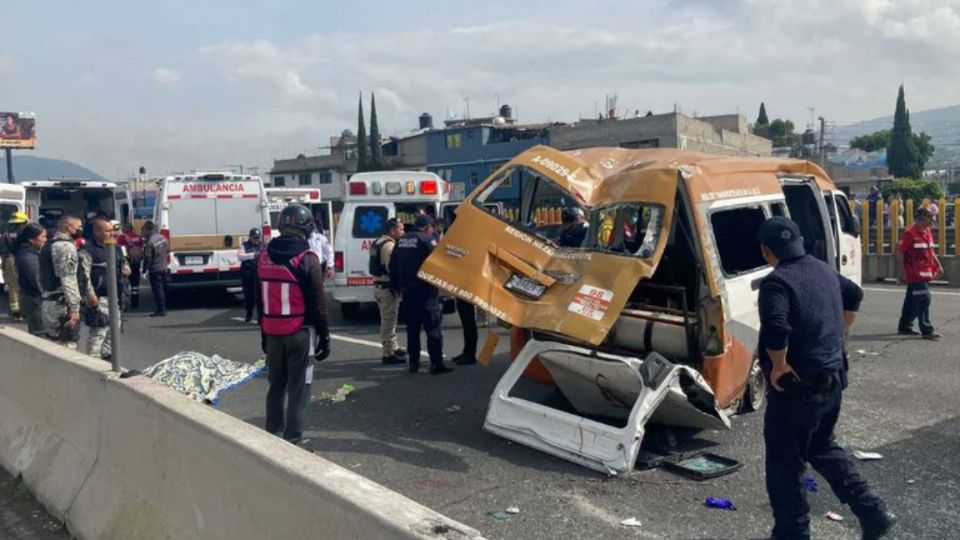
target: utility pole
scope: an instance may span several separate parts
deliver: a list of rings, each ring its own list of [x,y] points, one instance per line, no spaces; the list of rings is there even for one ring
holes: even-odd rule
[[[820,166],[824,168],[825,162],[825,147],[824,143],[825,131],[825,119],[821,116],[817,119],[819,119],[820,125],[820,129],[818,143],[819,152],[818,153]]]
[[[12,149],[8,146],[5,150],[5,155],[7,174],[7,179],[8,183],[14,183],[13,169],[12,158]]]

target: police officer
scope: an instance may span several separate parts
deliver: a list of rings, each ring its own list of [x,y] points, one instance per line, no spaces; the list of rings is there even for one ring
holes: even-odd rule
[[[17,320],[22,319],[19,300],[20,291],[16,265],[16,248],[18,244],[17,239],[18,235],[29,221],[26,212],[18,211],[13,213],[0,240],[0,263],[2,263],[2,274],[7,287],[10,315],[12,319]]]
[[[391,289],[390,276],[389,270],[396,242],[404,235],[404,224],[396,218],[389,218],[384,227],[384,234],[374,242],[370,249],[369,270],[374,279],[374,294],[380,316],[380,331],[382,347],[382,363],[387,365],[394,364],[402,364],[407,362],[407,352],[398,345],[396,330],[400,301],[400,294]]]
[[[82,222],[78,217],[66,214],[58,220],[55,236],[40,251],[40,283],[43,289],[42,296],[41,311],[48,338],[76,350],[79,340],[79,328],[81,297],[77,275],[78,271],[78,255],[75,243],[82,235]]]
[[[89,329],[88,340],[88,355],[110,361],[111,356],[109,296],[108,287],[108,272],[112,271],[116,273],[118,282],[124,277],[129,275],[131,271],[123,256],[121,246],[117,245],[110,246],[108,242],[113,238],[114,227],[106,218],[93,218],[90,238],[79,251],[79,258],[81,269],[80,275],[84,277],[83,289],[86,295],[85,301],[87,309],[84,322]],[[115,267],[111,270],[107,265],[107,249],[115,249]]]
[[[758,303],[761,326],[759,350],[761,365],[770,383],[764,426],[766,453],[766,486],[775,521],[773,536],[778,539],[809,539],[809,511],[802,479],[807,462],[825,478],[841,502],[848,504],[859,519],[865,540],[883,537],[895,523],[895,517],[887,511],[883,501],[873,493],[835,439],[834,430],[840,412],[842,391],[846,387],[847,365],[844,349],[844,333],[852,324],[862,298],[862,289],[804,251],[801,233],[796,223],[784,217],[773,217],[761,226],[758,234],[763,257],[775,270],[761,281]]]
[[[262,247],[261,236],[261,230],[258,228],[252,228],[249,232],[248,239],[242,243],[238,253],[238,258],[241,262],[241,273],[245,311],[245,322],[251,322],[256,300],[256,271],[257,263]]]
[[[392,255],[393,259],[390,268],[391,290],[401,295],[405,308],[409,371],[415,374],[420,368],[420,332],[422,327],[427,336],[427,347],[431,364],[430,374],[444,374],[454,370],[443,363],[443,348],[441,328],[442,310],[440,305],[438,292],[436,288],[418,279],[417,275],[421,266],[437,244],[433,217],[423,214],[415,219],[413,230],[406,232],[397,242]]]
[[[257,265],[257,278],[261,286],[259,317],[264,351],[267,355],[269,389],[266,400],[266,430],[297,444],[302,439],[303,421],[310,393],[310,383],[313,377],[313,360],[322,361],[330,355],[330,345],[324,289],[324,270],[320,260],[311,250],[307,240],[314,227],[312,216],[307,207],[295,204],[284,209],[279,216],[280,237],[273,240],[260,253]]]
[[[143,270],[148,276],[155,304],[155,310],[150,316],[166,317],[165,277],[168,265],[169,244],[166,238],[156,230],[156,225],[149,221],[142,226],[143,249]]]

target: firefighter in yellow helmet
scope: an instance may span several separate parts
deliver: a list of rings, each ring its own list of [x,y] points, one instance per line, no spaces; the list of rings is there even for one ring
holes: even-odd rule
[[[27,214],[21,211],[16,211],[10,218],[0,240],[0,258],[2,258],[2,276],[8,292],[9,308],[11,318],[17,320],[22,319],[19,300],[19,286],[15,258],[18,245],[17,236],[29,220]]]

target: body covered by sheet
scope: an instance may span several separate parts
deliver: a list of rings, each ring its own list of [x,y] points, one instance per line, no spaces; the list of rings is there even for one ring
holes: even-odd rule
[[[195,352],[182,352],[170,358],[161,361],[143,370],[145,375],[173,389],[198,401],[216,404],[219,396],[223,391],[236,387],[266,369],[262,360],[254,364],[239,363],[216,355],[208,356]]]

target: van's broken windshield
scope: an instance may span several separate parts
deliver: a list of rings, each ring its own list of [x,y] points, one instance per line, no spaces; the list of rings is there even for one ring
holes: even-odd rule
[[[574,196],[549,179],[526,167],[519,166],[505,170],[473,200],[475,206],[523,231],[549,242],[555,247],[600,252],[649,259],[654,254],[663,226],[664,209],[662,205],[643,202],[621,202],[593,207],[588,207],[577,202]],[[495,192],[512,189],[522,194],[520,206],[502,213],[493,211],[491,204]]]

